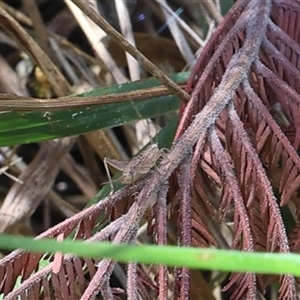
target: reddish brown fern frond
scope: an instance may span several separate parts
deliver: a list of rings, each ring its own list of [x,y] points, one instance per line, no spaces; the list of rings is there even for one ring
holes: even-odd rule
[[[198,143],[194,151],[191,167],[195,192],[190,205],[197,207],[201,201],[203,207],[209,207],[208,203],[213,204],[221,222],[233,220],[234,224],[233,240],[230,247],[248,251],[261,250],[289,252],[288,239],[278,204],[273,192],[277,188],[281,195],[280,204],[285,205],[292,199],[298,209],[297,192],[300,182],[299,172],[300,168],[297,150],[299,143],[299,115],[298,111],[299,89],[296,82],[300,79],[299,66],[299,41],[295,40],[300,27],[294,21],[300,10],[299,2],[278,1],[270,6],[270,17],[267,17],[268,2],[260,2],[260,8],[252,6],[254,2],[239,1],[211,40],[199,59],[187,86],[187,90],[191,95],[191,100],[182,110],[181,120],[177,133],[177,138],[181,137],[193,125],[195,116],[200,111],[208,111],[213,106],[216,96],[220,91],[219,102],[215,107],[214,113],[219,109],[217,116],[212,114],[206,125],[208,130],[200,134]],[[233,299],[255,299],[255,277],[247,275],[237,274],[232,276],[225,289],[234,288]],[[282,287],[280,297],[295,297],[295,282],[289,275],[281,279]],[[232,73],[230,90],[223,86],[228,70],[232,70],[238,65],[245,69],[239,80]],[[213,181],[222,192],[211,194],[204,183]],[[205,225],[212,232],[212,237],[216,235],[212,228],[211,222],[218,222],[213,211],[211,221]],[[199,225],[194,227],[192,240],[199,240]],[[234,90],[234,94],[226,101],[226,93]],[[240,82],[234,88],[234,79]],[[248,46],[252,50],[246,55]],[[239,61],[233,64],[237,56]],[[199,189],[199,181],[203,185]],[[224,92],[221,96],[221,86]],[[239,18],[235,19],[238,11]]]
[[[66,238],[73,230],[77,230],[76,237],[88,240],[111,240],[117,243],[135,242],[140,222],[150,210],[149,229],[154,241],[161,245],[167,244],[168,240],[187,246],[213,246],[251,251],[267,251],[287,253],[299,250],[300,209],[298,192],[300,183],[300,162],[297,152],[300,140],[299,121],[300,88],[298,83],[300,78],[300,21],[300,1],[278,0],[239,0],[222,22],[196,63],[186,89],[190,96],[190,101],[181,107],[181,118],[172,148],[155,171],[136,183],[133,188],[127,187],[52,229],[40,237],[56,237],[63,233]],[[62,260],[60,269],[53,263],[35,273],[39,257],[16,251],[0,262],[0,288],[7,294],[7,299],[14,299],[18,296],[54,295],[58,298],[76,298],[75,291],[82,295],[82,299],[93,299],[100,292],[105,299],[111,298],[115,291],[108,283],[116,263],[109,260],[94,261],[67,256]],[[134,264],[129,264],[127,275],[127,296],[134,299],[138,293],[145,299],[159,295],[160,299],[166,299],[171,285],[169,271],[174,278],[173,299],[187,299],[195,292],[195,274],[186,269],[167,270],[164,266],[158,268],[154,278]],[[231,274],[223,284],[224,289],[231,293],[232,299],[257,299],[276,278],[268,276],[257,277],[253,274]],[[93,230],[99,226],[97,219],[101,212],[134,193],[138,196],[127,211],[93,236]],[[280,276],[278,295],[279,299],[296,299],[296,281],[291,275]],[[296,225],[289,237],[281,214],[280,207],[291,203],[295,206]],[[20,275],[24,282],[11,293],[16,278]],[[222,230],[225,226],[233,231],[231,236],[224,236]],[[167,225],[175,232],[175,236],[167,232]]]
[[[0,265],[0,283],[1,293],[8,294],[5,299],[14,299],[22,295],[26,295],[28,291],[33,292],[36,300],[42,291],[56,294],[58,298],[76,299],[78,297],[70,298],[73,292],[77,290],[82,293],[87,286],[84,276],[87,270],[91,279],[95,275],[96,269],[96,264],[93,260],[87,259],[81,259],[71,256],[66,256],[63,260],[59,272],[54,272],[55,262],[50,263],[47,267],[37,272],[35,272],[42,257],[40,254],[28,253],[20,251],[14,251],[9,255],[2,259]],[[43,233],[37,238],[55,238],[62,234],[67,238],[76,229],[75,238],[90,240],[105,240],[109,239],[115,235],[123,224],[124,219],[120,218],[111,223],[96,235],[92,236],[92,229],[99,226],[97,219],[107,209],[113,205],[118,201],[131,194],[138,185],[134,188],[128,187],[116,192],[113,196],[94,205]],[[12,291],[18,276],[23,282],[20,287]],[[68,285],[68,290],[61,288]],[[69,284],[65,285],[65,281]],[[71,294],[68,297],[67,293]]]

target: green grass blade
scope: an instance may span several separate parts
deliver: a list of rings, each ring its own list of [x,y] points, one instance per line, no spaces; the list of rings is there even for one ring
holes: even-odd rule
[[[19,248],[41,253],[48,252],[52,252],[71,253],[82,257],[107,258],[122,262],[135,262],[149,264],[163,264],[169,266],[187,267],[195,269],[216,270],[232,272],[251,272],[269,274],[291,274],[296,276],[300,276],[300,255],[296,254],[263,253],[203,248],[180,247],[174,246],[159,246],[149,245],[145,246],[121,245],[105,242],[92,242],[74,241],[66,240],[62,242],[58,242],[54,240],[35,240],[28,238],[0,235],[0,247],[11,250]]]

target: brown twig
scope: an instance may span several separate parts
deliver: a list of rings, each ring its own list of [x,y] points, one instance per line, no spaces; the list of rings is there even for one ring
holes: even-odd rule
[[[164,87],[155,87],[146,89],[116,94],[112,94],[100,96],[88,97],[67,97],[52,99],[36,99],[24,97],[19,97],[14,95],[0,94],[0,111],[34,111],[57,110],[86,107],[102,104],[125,102],[131,100],[141,100],[149,97],[149,98],[158,96],[169,95],[170,91]]]
[[[130,54],[137,60],[141,63],[142,66],[154,76],[173,93],[177,95],[182,101],[187,102],[189,99],[189,95],[183,91],[180,87],[171,80],[154,64],[149,60],[139,51],[136,48],[126,41],[123,36],[119,33],[102,17],[98,14],[89,6],[87,2],[85,2],[78,0],[72,0],[72,2],[76,4],[85,14],[111,37],[111,39],[118,43],[122,48]]]

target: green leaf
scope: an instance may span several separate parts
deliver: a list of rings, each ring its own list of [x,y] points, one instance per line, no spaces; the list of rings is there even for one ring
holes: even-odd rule
[[[19,112],[0,112],[0,146],[4,146],[34,142],[80,134],[90,131],[118,126],[138,120],[139,118],[131,102],[119,102],[121,103],[103,104],[91,107],[64,110]],[[135,105],[143,118],[151,118],[174,112],[179,108],[179,100],[174,95],[168,95],[135,101]],[[152,87],[159,86],[159,82],[154,77],[147,80],[120,85],[96,89],[94,91],[77,96],[87,97],[121,93]],[[187,80],[189,73],[180,73],[169,77],[176,82],[182,82]]]

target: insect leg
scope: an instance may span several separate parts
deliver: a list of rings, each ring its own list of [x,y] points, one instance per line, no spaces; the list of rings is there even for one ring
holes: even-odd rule
[[[114,187],[112,181],[112,180],[108,166],[108,165],[107,161],[106,156],[103,161],[107,176],[109,180],[110,188],[111,189],[109,195],[110,193],[110,197],[114,192]]]

